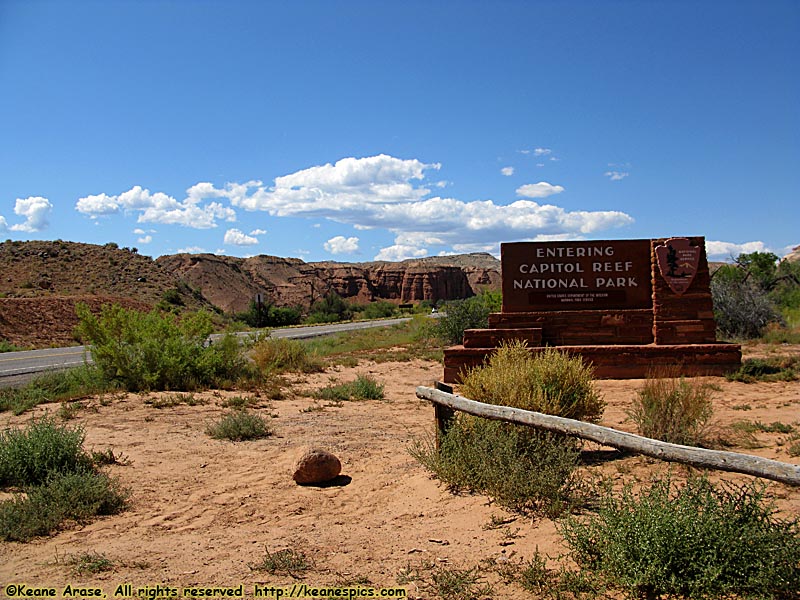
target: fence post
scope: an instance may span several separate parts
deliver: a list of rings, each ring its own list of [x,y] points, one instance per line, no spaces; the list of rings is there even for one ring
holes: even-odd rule
[[[448,432],[456,412],[451,408],[434,402],[434,415],[436,423],[436,450],[439,451],[442,437]],[[444,383],[437,381],[435,384],[435,389],[451,394],[453,393],[453,387]]]

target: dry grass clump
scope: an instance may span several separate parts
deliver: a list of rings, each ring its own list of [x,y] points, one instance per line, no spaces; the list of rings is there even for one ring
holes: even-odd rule
[[[470,370],[464,379],[461,390],[463,395],[471,399],[497,405],[502,405],[596,423],[601,417],[605,404],[594,388],[592,381],[592,370],[579,359],[549,347],[536,354],[531,354],[525,342],[515,341],[503,345],[491,356],[488,365]]]
[[[668,369],[654,372],[639,391],[632,408],[626,412],[636,425],[639,433],[643,436],[677,444],[697,446],[707,443],[710,421],[713,412],[712,403],[713,389],[707,384],[696,380],[691,382],[681,377],[675,377],[677,371]]]
[[[251,353],[252,358],[261,373],[269,373],[299,372],[308,373],[320,372],[324,370],[324,362],[315,355],[309,353],[307,347],[299,341],[281,338],[268,338],[257,341],[253,347]]]
[[[380,400],[384,399],[384,385],[369,375],[359,375],[354,381],[331,385],[320,389],[315,392],[315,398],[336,402],[352,400]]]

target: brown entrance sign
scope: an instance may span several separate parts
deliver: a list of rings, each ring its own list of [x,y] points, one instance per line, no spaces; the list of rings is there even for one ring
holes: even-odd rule
[[[501,265],[503,277],[503,313],[562,310],[630,309],[650,308],[652,304],[651,265],[651,251],[650,240],[617,240],[613,241],[530,242],[501,244]]]
[[[705,241],[702,237],[674,237],[669,239],[501,243],[503,300],[501,312],[489,315],[488,328],[466,330],[462,345],[446,348],[444,354],[445,382],[458,382],[465,371],[483,364],[498,345],[512,341],[525,342],[532,354],[550,346],[580,357],[593,368],[596,377],[625,378],[643,378],[660,369],[686,375],[719,375],[737,369],[741,362],[740,346],[717,342]]]
[[[655,248],[659,270],[662,276],[667,282],[671,290],[681,296],[690,286],[698,270],[700,254],[700,248],[691,245],[687,238],[672,238]]]

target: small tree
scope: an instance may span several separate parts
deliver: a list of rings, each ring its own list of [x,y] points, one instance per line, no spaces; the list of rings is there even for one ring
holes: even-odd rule
[[[718,329],[724,337],[742,339],[754,338],[759,337],[766,326],[772,322],[782,322],[781,316],[766,292],[758,286],[746,281],[738,281],[734,276],[715,277],[711,281],[711,289],[714,307],[714,313]]]
[[[777,265],[780,258],[773,253],[757,252],[740,254],[736,260],[736,264],[747,274],[745,279],[750,278],[759,287],[764,290],[769,290],[774,286],[777,276]]]
[[[277,307],[271,302],[261,302],[251,301],[246,312],[236,314],[234,318],[254,328],[275,327],[280,327],[299,323],[301,319],[301,313],[299,309],[292,307]]]
[[[315,302],[311,307],[309,316],[307,320],[310,323],[325,323],[349,320],[352,316],[352,311],[347,302],[334,292],[330,292],[322,299]]]

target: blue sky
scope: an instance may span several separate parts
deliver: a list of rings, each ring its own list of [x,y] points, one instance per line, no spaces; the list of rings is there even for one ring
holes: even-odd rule
[[[55,239],[135,247],[150,257],[186,251],[246,256],[260,254],[343,261],[393,260],[469,251],[499,252],[500,241],[651,238],[678,235],[705,235],[710,258],[724,259],[743,251],[768,250],[783,255],[800,240],[800,1],[784,1],[380,1],[81,1],[0,0],[0,239]]]

